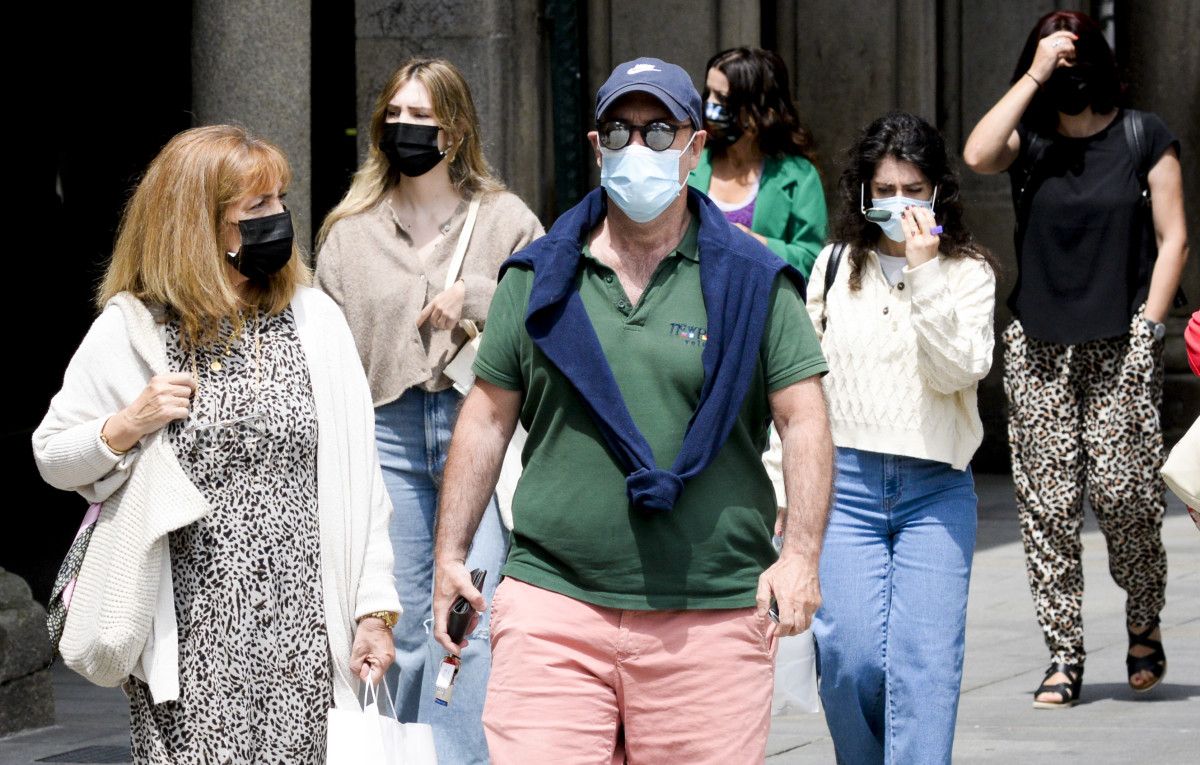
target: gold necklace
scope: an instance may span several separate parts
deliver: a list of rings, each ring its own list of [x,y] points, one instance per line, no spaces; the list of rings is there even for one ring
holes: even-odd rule
[[[255,375],[255,390],[256,398],[261,382],[261,328],[262,322],[259,321],[258,311],[256,307],[253,314],[255,355],[254,353]],[[232,355],[232,345],[235,339],[240,337],[245,327],[245,319],[239,311],[237,325],[230,335],[223,350],[223,355],[227,357]],[[200,378],[196,357],[195,348],[193,344],[189,349],[189,361],[192,377],[197,386],[196,397],[199,398]],[[214,372],[219,372],[224,368],[219,359],[214,359],[208,367]]]
[[[230,357],[232,353],[232,346],[235,341],[240,339],[245,326],[245,318],[240,310],[237,315],[235,325],[231,330],[230,334],[225,343],[223,354],[226,357]],[[220,358],[216,358],[210,364],[210,369],[215,372],[220,372],[223,368]],[[257,309],[255,309],[255,318],[257,321]]]

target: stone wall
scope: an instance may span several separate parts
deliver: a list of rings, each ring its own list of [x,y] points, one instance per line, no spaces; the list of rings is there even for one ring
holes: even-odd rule
[[[369,122],[375,99],[391,74],[413,56],[445,57],[461,69],[470,86],[479,117],[486,155],[508,185],[539,213],[552,197],[553,166],[548,87],[544,86],[539,12],[541,0],[356,0],[358,137],[360,158],[366,154]]]
[[[49,667],[53,656],[48,639],[44,609],[33,600],[29,587],[23,579],[0,567],[0,737],[23,730],[48,726],[54,724],[54,702]]]

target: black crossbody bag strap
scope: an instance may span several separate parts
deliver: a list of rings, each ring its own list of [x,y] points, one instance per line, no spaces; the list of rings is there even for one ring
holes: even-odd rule
[[[1148,178],[1152,158],[1148,154],[1149,148],[1145,139],[1144,114],[1139,110],[1125,109],[1122,116],[1126,139],[1133,161],[1143,203],[1147,210],[1147,225],[1151,230],[1147,231],[1144,238],[1147,247],[1156,247],[1156,234],[1153,229],[1152,198]],[[1172,302],[1173,308],[1180,308],[1187,305],[1187,299],[1181,285],[1177,290]]]

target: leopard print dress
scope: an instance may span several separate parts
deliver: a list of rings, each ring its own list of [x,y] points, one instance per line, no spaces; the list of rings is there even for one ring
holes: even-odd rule
[[[325,763],[326,714],[333,697],[321,583],[317,498],[317,420],[307,365],[291,310],[250,323],[226,355],[224,342],[195,356],[199,386],[189,419],[171,424],[168,434],[185,472],[213,506],[209,516],[169,535],[179,639],[180,699],[155,705],[145,684],[135,680],[130,685],[132,745],[136,763]],[[168,354],[171,370],[191,370],[190,355],[181,347],[178,323],[168,323]],[[226,323],[220,337],[230,337],[231,327]]]

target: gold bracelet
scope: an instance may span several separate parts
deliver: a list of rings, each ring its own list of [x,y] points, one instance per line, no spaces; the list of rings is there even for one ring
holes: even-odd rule
[[[361,623],[364,619],[371,618],[377,618],[383,621],[385,627],[389,630],[393,629],[397,623],[399,618],[399,613],[388,611],[377,611],[363,615],[356,620],[356,623]]]
[[[100,433],[100,439],[105,446],[116,456],[122,456],[128,453],[132,449],[132,445],[130,448],[124,450],[120,450],[113,446],[106,435],[102,431]]]

